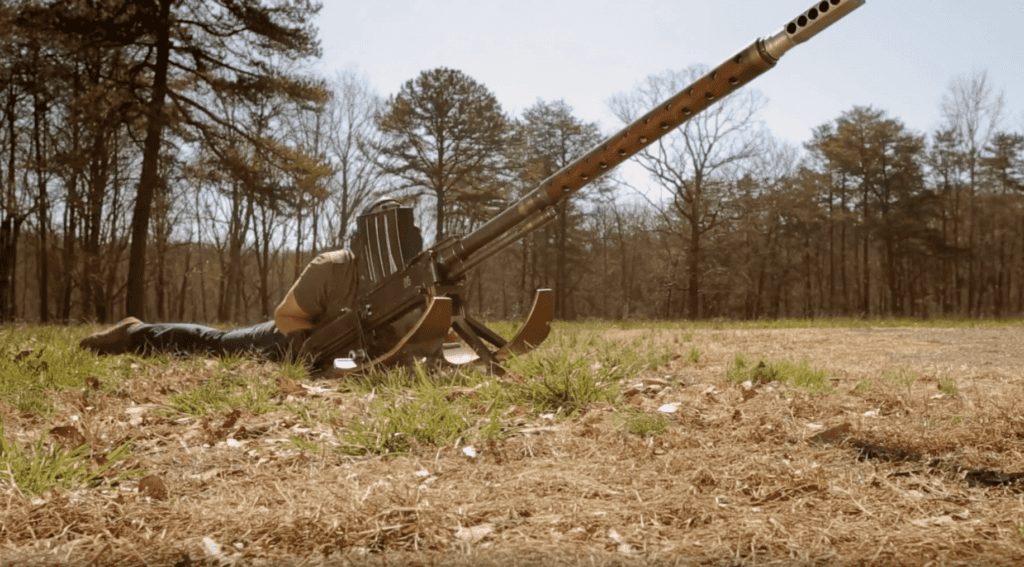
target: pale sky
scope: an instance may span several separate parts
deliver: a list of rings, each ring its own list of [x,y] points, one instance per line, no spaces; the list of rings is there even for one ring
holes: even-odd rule
[[[424,70],[442,66],[463,71],[493,92],[507,113],[516,117],[540,98],[549,101],[564,99],[582,120],[596,122],[607,135],[623,126],[606,107],[613,94],[629,91],[645,76],[700,63],[715,67],[759,37],[771,35],[814,3],[808,0],[325,0],[318,22],[325,56],[316,69],[329,76],[345,67],[355,67],[385,97]],[[953,77],[987,69],[991,84],[1006,93],[1006,128],[1024,132],[1024,0],[867,0],[866,4],[815,37],[787,53],[776,66],[746,87],[760,90],[769,99],[761,117],[775,136],[798,146],[810,138],[812,127],[831,121],[855,105],[874,105],[921,133],[930,133],[941,122],[939,103]]]

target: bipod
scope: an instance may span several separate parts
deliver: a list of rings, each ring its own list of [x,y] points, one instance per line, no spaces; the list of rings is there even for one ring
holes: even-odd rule
[[[484,324],[468,315],[459,295],[452,295],[453,303],[452,328],[462,342],[448,342],[444,344],[443,353],[444,361],[457,366],[475,362],[483,364],[487,370],[500,376],[506,372],[500,364],[512,356],[528,353],[541,344],[549,334],[554,311],[554,297],[552,289],[538,289],[532,307],[526,321],[513,338],[507,341]]]

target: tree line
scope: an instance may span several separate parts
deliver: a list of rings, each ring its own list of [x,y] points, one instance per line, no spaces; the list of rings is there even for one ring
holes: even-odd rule
[[[154,320],[249,323],[266,319],[307,262],[321,251],[345,247],[357,212],[383,194],[415,206],[428,240],[442,240],[474,229],[604,138],[596,124],[580,120],[563,101],[538,101],[516,118],[505,113],[493,92],[461,71],[441,67],[424,71],[384,98],[354,69],[321,78],[305,66],[320,53],[312,20],[320,6],[305,0],[105,0],[20,0],[0,9],[0,268],[0,320],[109,322],[128,314]],[[750,87],[728,97],[633,158],[646,174],[645,184],[612,173],[557,207],[553,221],[469,274],[470,301],[489,318],[522,317],[536,287],[554,288],[558,318],[756,318],[854,316],[1019,316],[1024,308],[1024,134],[1007,126],[1005,102],[984,71],[953,78],[941,102],[942,126],[930,133],[915,132],[880,108],[856,106],[814,129],[801,149],[779,142],[758,121],[765,99]],[[656,75],[608,101],[611,111],[626,124],[707,72],[701,65]]]

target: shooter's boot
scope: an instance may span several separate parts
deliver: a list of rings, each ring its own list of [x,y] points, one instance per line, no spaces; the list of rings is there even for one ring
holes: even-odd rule
[[[81,348],[90,350],[98,354],[123,354],[129,347],[129,330],[143,323],[135,317],[128,317],[115,325],[105,330],[97,332],[83,339],[80,343]]]

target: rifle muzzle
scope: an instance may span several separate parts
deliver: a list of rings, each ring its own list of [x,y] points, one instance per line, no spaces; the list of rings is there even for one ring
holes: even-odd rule
[[[763,40],[765,51],[773,58],[777,60],[792,47],[809,39],[857,8],[864,4],[866,0],[822,0],[786,25],[782,30]]]

